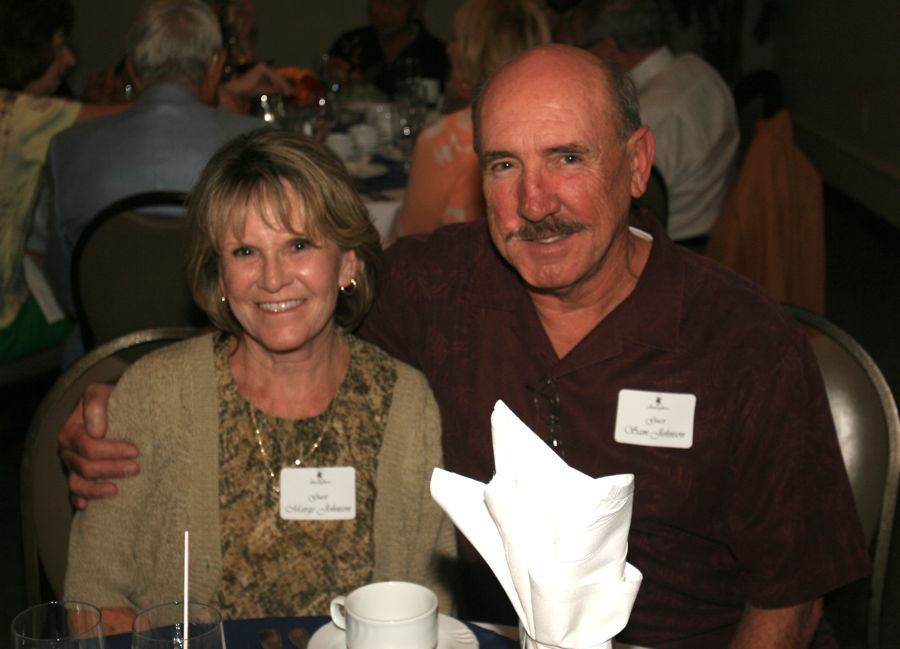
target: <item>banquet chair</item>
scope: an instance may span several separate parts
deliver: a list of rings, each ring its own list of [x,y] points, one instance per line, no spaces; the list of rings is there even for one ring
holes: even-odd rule
[[[62,599],[67,554],[69,527],[73,512],[69,499],[65,471],[57,452],[56,434],[83,394],[85,387],[91,383],[114,382],[136,358],[150,351],[193,334],[197,330],[189,327],[163,327],[133,332],[99,346],[80,359],[57,380],[40,404],[31,422],[24,444],[21,467],[21,508],[26,598],[29,606],[50,599]]]
[[[645,193],[640,197],[632,200],[633,206],[642,207],[648,209],[659,219],[664,229],[667,225],[668,215],[668,193],[666,184],[658,168],[653,165]]]
[[[826,602],[826,615],[842,642],[840,647],[857,647],[880,648],[883,602],[900,473],[900,419],[895,401],[887,382],[876,364],[856,340],[825,318],[795,306],[788,306],[789,310],[806,330],[822,374],[844,461],[873,564],[872,578],[849,586],[837,592]]]
[[[72,272],[72,291],[77,319],[86,350],[129,332],[149,327],[168,326],[201,326],[206,323],[205,317],[193,302],[184,273],[183,260],[188,226],[183,214],[186,195],[182,192],[150,192],[127,197],[103,209],[81,235],[73,253]]]

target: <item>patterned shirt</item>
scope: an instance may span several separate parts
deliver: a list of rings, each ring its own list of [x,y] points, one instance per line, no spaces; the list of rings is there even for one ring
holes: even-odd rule
[[[225,618],[326,614],[331,598],[371,581],[374,563],[373,524],[378,456],[391,404],[396,371],[386,354],[347,335],[352,361],[333,401],[321,414],[307,419],[290,420],[272,416],[252,406],[238,390],[229,370],[228,358],[235,342],[223,333],[216,338],[215,351],[220,403],[219,486],[223,574],[215,602]],[[351,466],[356,468],[356,518],[352,520],[307,521],[285,520],[279,516],[279,496],[274,492],[280,468],[302,457],[302,467]],[[265,457],[261,454],[254,429],[258,426]]]
[[[57,133],[73,124],[81,109],[80,103],[53,97],[34,96],[0,89],[0,329],[13,321],[27,294],[23,275],[22,264],[25,251],[25,240],[30,230],[39,183],[50,140]]]

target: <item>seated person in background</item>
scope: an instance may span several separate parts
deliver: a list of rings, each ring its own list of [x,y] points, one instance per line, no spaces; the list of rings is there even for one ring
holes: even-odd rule
[[[263,120],[214,107],[220,94],[221,71],[225,60],[218,20],[206,2],[199,0],[148,0],[141,5],[129,32],[131,61],[144,90],[131,110],[69,129],[52,139],[48,153],[49,191],[49,226],[46,265],[48,279],[65,311],[74,314],[71,280],[72,253],[81,233],[99,211],[116,201],[137,193],[159,190],[188,192],[213,152],[233,136],[264,126]],[[262,66],[231,85],[247,95],[258,91],[258,86],[276,84],[287,91],[287,83],[276,74]]]
[[[532,46],[551,42],[549,28],[541,8],[531,0],[466,0],[457,10],[454,17],[454,40],[448,47],[451,63],[451,82],[457,93],[467,104],[464,108],[443,117],[435,124],[421,132],[417,138],[402,208],[396,222],[394,236],[428,232],[444,224],[475,220],[484,217],[484,201],[481,188],[481,174],[477,158],[472,147],[472,126],[470,102],[474,91],[487,76],[510,58]]]
[[[55,97],[66,73],[75,63],[75,58],[66,41],[74,20],[74,10],[69,0],[0,0],[0,361],[16,358],[61,342],[72,328],[71,320],[48,322],[25,283],[24,272],[27,239],[31,230],[47,148],[53,135],[75,123],[125,108],[127,104],[101,107]],[[43,241],[35,252],[43,254]]]
[[[530,49],[506,64],[489,79],[474,104],[475,145],[481,164],[488,219],[440,228],[427,237],[401,237],[386,253],[386,283],[359,333],[424,372],[440,406],[445,468],[487,483],[493,475],[490,414],[500,398],[544,439],[558,443],[569,465],[591,476],[634,473],[635,495],[627,558],[644,576],[628,625],[616,642],[659,649],[792,648],[837,646],[821,619],[823,594],[868,575],[870,563],[820,375],[807,339],[794,320],[757,288],[709,259],[673,244],[655,217],[629,206],[645,190],[654,152],[653,133],[640,122],[637,92],[619,69],[580,49],[554,44]],[[95,386],[58,435],[75,501],[114,494],[116,486],[102,480],[140,471],[134,445],[104,439],[107,388]],[[496,580],[470,544],[459,542],[459,617],[513,623],[516,617]]]
[[[571,23],[574,44],[626,69],[639,90],[641,120],[652,128],[657,144],[654,165],[659,169],[668,190],[668,234],[674,241],[702,251],[711,228],[719,214],[736,172],[739,132],[736,111],[731,91],[717,71],[695,54],[673,55],[663,40],[663,19],[656,0],[583,0],[575,9]]]
[[[398,91],[398,78],[405,73],[403,69],[407,59],[411,59],[418,69],[416,77],[437,79],[443,87],[449,68],[449,64],[444,43],[430,34],[418,18],[423,0],[367,0],[368,25],[348,31],[338,37],[329,50],[328,74],[336,80],[350,84],[361,82],[370,84],[390,98]]]
[[[423,375],[348,333],[365,314],[375,294],[382,253],[378,235],[341,162],[323,146],[300,135],[264,130],[235,138],[211,159],[191,197],[187,269],[193,296],[220,330],[176,344],[138,360],[123,376],[110,403],[110,436],[135,441],[141,448],[145,471],[122,488],[120,495],[76,515],[71,533],[65,595],[100,606],[108,633],[127,631],[136,609],[179,598],[183,530],[191,530],[191,598],[212,602],[228,618],[323,614],[333,596],[375,580],[402,579],[423,583],[438,592],[444,610],[449,610],[448,590],[437,578],[442,559],[455,556],[453,526],[428,495],[432,468],[441,464],[439,412]],[[347,499],[323,486],[324,506],[355,507],[355,515],[331,521],[318,509],[301,511],[299,521],[284,518],[286,504],[307,503],[309,484],[316,471],[354,495]],[[305,480],[302,486],[285,488],[287,472]],[[341,467],[355,468],[355,479],[337,471]]]

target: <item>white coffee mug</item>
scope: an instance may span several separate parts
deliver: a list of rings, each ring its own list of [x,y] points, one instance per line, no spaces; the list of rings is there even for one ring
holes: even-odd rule
[[[331,617],[336,626],[346,631],[346,649],[434,649],[437,645],[437,596],[430,590],[420,585],[406,582],[389,581],[375,583],[360,587],[346,596],[339,596],[333,599],[330,606]]]
[[[363,123],[350,127],[349,132],[358,150],[363,154],[372,154],[376,149],[378,144],[379,136],[378,132],[375,126]]]
[[[326,145],[345,162],[352,159],[356,156],[356,148],[352,137],[346,133],[330,133],[325,140]]]

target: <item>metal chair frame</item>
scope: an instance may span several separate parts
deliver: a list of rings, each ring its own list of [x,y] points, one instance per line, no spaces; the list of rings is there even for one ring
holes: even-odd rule
[[[897,500],[900,483],[900,418],[895,400],[888,384],[874,360],[855,339],[827,319],[795,306],[787,305],[788,309],[801,324],[814,332],[830,339],[842,348],[860,367],[868,377],[882,407],[887,444],[886,466],[880,513],[874,531],[874,550],[872,554],[873,567],[867,611],[866,646],[873,649],[880,647],[883,602]],[[823,378],[827,380],[827,374],[823,369]],[[863,520],[864,529],[867,523]]]
[[[52,591],[51,598],[62,599],[69,528],[73,512],[69,501],[66,474],[57,452],[56,433],[79,401],[88,383],[115,382],[135,359],[152,350],[194,334],[197,329],[190,327],[161,327],[133,332],[101,345],[80,359],[59,378],[41,402],[31,423],[24,444],[21,467],[20,490],[26,598],[28,604],[33,605],[48,599],[43,594],[43,576]]]
[[[133,195],[118,201],[103,209],[82,233],[73,252],[72,271],[72,296],[85,350],[129,332],[149,327],[181,325],[199,326],[206,323],[202,313],[194,304],[183,271],[181,248],[186,238],[186,224],[183,217],[170,215],[164,211],[184,206],[187,196],[183,191],[156,191]]]

